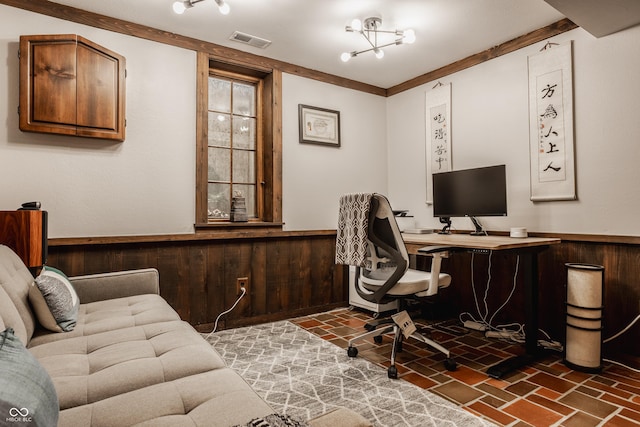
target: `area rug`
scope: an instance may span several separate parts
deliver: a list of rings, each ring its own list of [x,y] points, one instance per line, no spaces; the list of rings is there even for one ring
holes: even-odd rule
[[[320,338],[288,321],[266,324],[217,332],[208,339],[230,367],[239,373],[274,410],[301,420],[306,420],[322,414],[338,407],[345,407],[359,413],[377,426],[461,426],[468,427],[493,425],[434,394],[405,381],[388,379],[386,370],[359,357],[349,358],[345,350]]]

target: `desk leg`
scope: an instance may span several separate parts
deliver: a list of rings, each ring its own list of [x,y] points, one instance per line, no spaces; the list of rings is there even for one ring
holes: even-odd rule
[[[523,273],[523,277],[525,297],[525,354],[520,356],[516,356],[503,361],[489,368],[486,373],[491,377],[499,379],[508,373],[519,368],[529,365],[535,361],[540,354],[538,348],[537,342],[538,330],[538,304],[539,300],[538,277],[538,264],[537,251],[528,251],[520,254],[520,263]]]

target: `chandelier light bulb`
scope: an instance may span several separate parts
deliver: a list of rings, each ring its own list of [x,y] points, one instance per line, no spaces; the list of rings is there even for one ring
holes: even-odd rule
[[[222,0],[216,0],[220,13],[224,15],[228,15],[230,11],[230,8],[228,4]]]
[[[415,42],[416,38],[414,29],[408,29],[403,32],[403,43],[411,44]]]
[[[379,59],[382,59],[384,56],[384,51],[381,49],[378,48],[374,49],[375,56]]]
[[[187,9],[183,1],[177,1],[173,3],[173,11],[177,14],[183,14],[186,10]]]
[[[351,57],[351,53],[347,52],[345,52],[341,54],[341,57],[340,57],[343,62],[347,62],[349,61]]]
[[[351,22],[351,26],[352,30],[358,32],[362,31],[362,21],[356,18]]]

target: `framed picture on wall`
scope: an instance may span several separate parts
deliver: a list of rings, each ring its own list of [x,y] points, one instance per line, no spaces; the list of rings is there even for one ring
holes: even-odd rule
[[[340,112],[322,108],[299,104],[298,108],[299,116],[299,139],[300,143],[304,143],[324,145],[336,147],[340,147],[341,143],[340,138]]]

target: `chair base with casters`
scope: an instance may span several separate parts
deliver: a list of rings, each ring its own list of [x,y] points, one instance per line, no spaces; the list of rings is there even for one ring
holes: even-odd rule
[[[397,353],[402,351],[402,344],[405,338],[402,329],[392,321],[392,318],[382,319],[375,325],[364,328],[370,331],[349,340],[347,352],[348,356],[352,358],[357,357],[359,351],[355,345],[356,342],[372,338],[375,344],[380,344],[382,341],[382,336],[391,333],[393,334],[393,341],[389,367],[387,373],[390,379],[398,379],[398,371],[395,364]],[[445,355],[444,366],[449,371],[455,371],[458,365],[447,349],[438,343],[415,331],[409,337],[426,344]]]

